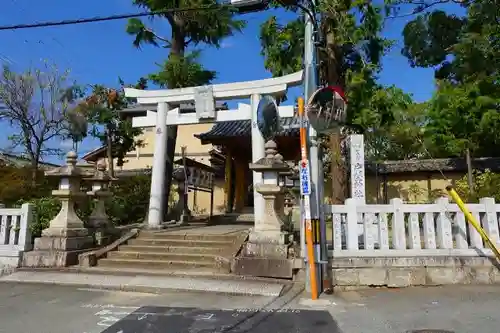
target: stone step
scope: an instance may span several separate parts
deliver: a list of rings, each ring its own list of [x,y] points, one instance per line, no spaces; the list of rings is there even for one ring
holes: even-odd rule
[[[138,259],[151,260],[174,261],[198,262],[215,263],[216,257],[212,255],[200,254],[174,253],[154,252],[141,252],[119,251],[112,251],[108,253],[108,258],[115,259]]]
[[[218,241],[226,241],[233,242],[237,238],[237,234],[222,235],[200,234],[178,233],[155,232],[141,231],[137,238],[142,239],[142,238],[149,239],[179,240],[195,240]]]
[[[103,258],[98,261],[98,267],[121,267],[129,269],[138,268],[163,269],[187,269],[210,268],[216,271],[220,271],[229,272],[230,270],[229,264],[221,264],[223,267],[217,267],[216,262],[211,260],[210,262],[202,261],[169,260],[156,260],[134,259]]]
[[[138,252],[145,252],[168,253],[176,253],[193,254],[197,253],[210,254],[215,255],[224,252],[225,248],[213,247],[203,247],[181,246],[162,246],[150,245],[152,246],[144,245],[123,245],[118,248],[119,251]]]
[[[232,246],[234,244],[232,241],[210,240],[197,240],[175,239],[149,238],[143,238],[139,237],[139,238],[129,240],[128,243],[130,245],[164,246],[179,246],[202,247],[224,247],[224,248]]]

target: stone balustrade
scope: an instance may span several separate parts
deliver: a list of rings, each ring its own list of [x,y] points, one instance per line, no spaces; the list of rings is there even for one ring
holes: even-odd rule
[[[5,265],[15,267],[19,266],[23,252],[28,251],[32,248],[32,243],[31,239],[30,226],[33,220],[33,204],[24,204],[19,208],[8,208],[0,207],[0,266]]]
[[[457,205],[449,202],[448,198],[440,198],[431,204],[408,204],[399,199],[392,199],[389,204],[364,204],[356,198],[346,199],[345,205],[325,205],[325,217],[328,234],[330,262],[333,270],[334,286],[389,286],[398,287],[412,285],[431,285],[465,283],[500,283],[500,272],[497,267],[498,263],[491,251],[471,224],[469,224]],[[500,246],[499,220],[500,206],[493,198],[482,198],[478,204],[467,204],[468,209],[476,218],[494,243]]]

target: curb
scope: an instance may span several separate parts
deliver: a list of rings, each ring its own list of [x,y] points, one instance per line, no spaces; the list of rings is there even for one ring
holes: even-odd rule
[[[0,266],[0,277],[9,275],[17,271],[17,268],[13,266],[7,265],[2,265],[4,266]]]
[[[223,282],[228,281],[234,282],[238,281],[245,282],[257,282],[282,285],[294,285],[298,283],[300,284],[303,282],[285,279],[278,279],[259,277],[248,276],[228,274],[216,274],[218,273],[202,274],[195,272],[184,271],[180,272],[172,271],[137,271],[117,270],[95,269],[100,266],[91,267],[91,268],[75,266],[58,268],[31,268],[23,267],[16,270],[18,271],[45,272],[70,273],[109,276],[135,276],[139,275],[157,277],[184,277],[215,280]]]
[[[4,280],[0,280],[0,283],[20,284],[41,285],[64,286],[108,291],[115,291],[134,292],[141,293],[158,294],[178,292],[201,293],[207,293],[232,296],[253,296],[276,297],[280,296],[285,288],[283,286],[278,295],[274,293],[252,293],[235,291],[235,292],[211,290],[192,289],[186,288],[163,288],[143,286],[121,285],[102,285],[87,283],[61,282],[57,281],[26,281]]]

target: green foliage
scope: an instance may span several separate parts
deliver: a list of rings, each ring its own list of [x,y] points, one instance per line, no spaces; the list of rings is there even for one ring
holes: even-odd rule
[[[170,49],[170,54],[158,73],[150,74],[149,78],[158,85],[170,88],[187,87],[187,86],[207,84],[215,77],[215,73],[207,70],[197,63],[198,51],[185,55],[185,49],[190,46],[195,47],[201,43],[219,48],[222,39],[242,30],[245,25],[245,21],[233,19],[234,12],[233,8],[218,6],[217,0],[182,0],[178,1],[164,0],[134,0],[133,4],[154,12],[174,8],[213,7],[207,10],[189,11],[154,15],[155,17],[165,19],[171,27],[171,37],[165,37],[147,27],[140,19],[134,18],[129,20],[126,30],[128,34],[134,36],[134,46],[139,48],[144,44]]]
[[[402,54],[408,58],[412,66],[427,67],[432,67],[442,64],[446,59],[452,46],[457,43],[461,30],[465,23],[465,20],[455,15],[449,15],[440,9],[433,12],[422,14],[406,25],[403,31],[404,42],[405,44],[402,50]]]
[[[146,216],[149,204],[150,188],[150,175],[135,175],[137,176],[124,177],[113,182],[110,188],[112,195],[105,202],[106,211],[112,223],[117,226],[142,222]],[[60,202],[48,193],[39,192],[44,196],[37,197],[33,195],[22,192],[16,195],[17,201],[8,203],[9,206],[20,206],[22,203],[29,202],[35,205],[35,221],[32,227],[32,232],[35,237],[39,236],[42,230],[48,227],[51,220],[56,216],[60,209]],[[75,205],[75,210],[84,223],[87,222],[93,208],[93,202],[90,200],[85,200]],[[172,195],[168,204],[172,207],[175,200],[175,191],[171,191]]]
[[[142,129],[132,127],[131,119],[125,118],[118,112],[127,107],[130,102],[125,96],[123,89],[123,84],[120,90],[109,88],[99,85],[94,85],[91,94],[87,97],[85,101],[79,104],[80,112],[85,115],[92,127],[90,132],[92,136],[97,138],[106,146],[111,146],[111,156],[107,156],[109,160],[116,158],[118,166],[122,166],[126,153],[134,149],[138,146],[142,145],[142,141],[137,139],[138,135],[142,134]],[[144,82],[140,80],[138,84],[143,84]]]
[[[483,172],[474,170],[473,174],[474,182],[473,194],[472,195],[468,185],[467,175],[464,175],[461,179],[456,182],[455,188],[457,192],[461,197],[464,202],[478,202],[479,199],[485,197],[490,197],[494,198],[496,202],[500,201],[500,174],[494,173],[487,169]]]
[[[37,181],[34,185],[32,182],[32,176],[33,172],[31,167],[26,167],[22,168],[7,166],[0,166],[0,192],[0,202],[8,206],[13,205],[22,199],[28,200],[32,198],[41,197],[50,195],[51,191],[56,185],[54,181],[43,176],[43,171],[37,171]]]
[[[366,159],[379,162],[386,160],[402,160],[420,158],[429,158],[423,144],[425,139],[423,128],[427,118],[427,111],[426,104],[413,104],[407,105],[408,101],[404,98],[399,102],[395,102],[393,112],[394,120],[389,124],[384,125],[377,119],[370,122],[375,124],[378,120],[381,126],[375,126],[364,132],[366,143]]]
[[[52,197],[43,197],[39,198],[30,200],[28,201],[34,205],[34,223],[30,226],[31,232],[33,237],[40,237],[42,230],[48,228],[51,220],[56,216],[59,211],[61,207],[60,202],[56,199]]]
[[[317,8],[321,16],[321,30],[326,43],[319,48],[319,61],[324,65],[320,67],[321,81],[339,85],[345,89],[349,103],[347,124],[352,132],[366,133],[391,122],[397,109],[405,109],[412,102],[410,97],[394,87],[384,88],[376,82],[377,74],[381,69],[381,58],[391,45],[392,42],[382,37],[382,8],[375,5],[370,2],[354,2],[323,0],[318,2]],[[285,23],[280,23],[275,15],[271,17],[261,25],[260,37],[261,43],[261,52],[265,59],[265,67],[276,77],[302,69],[304,44],[304,17],[298,14],[296,19]]]
[[[203,85],[213,80],[216,76],[216,72],[207,70],[199,63],[197,61],[200,52],[195,51],[183,57],[175,55],[171,55],[168,60],[165,61],[160,72],[149,75],[149,79],[153,82],[163,87],[168,87],[172,89],[193,86],[198,86]]]
[[[273,75],[277,77],[292,73],[301,69],[302,65],[303,42],[304,34],[304,21],[300,18],[284,24],[280,24],[276,16],[272,16],[260,26],[261,53],[266,61],[264,62],[265,68],[271,71]]]
[[[433,155],[448,157],[455,157],[464,156],[465,149],[469,148],[474,156],[500,156],[500,137],[498,133],[500,122],[500,117],[497,110],[497,106],[500,101],[500,96],[488,96],[482,84],[471,83],[455,85],[447,81],[443,81],[431,101],[428,113],[428,118],[425,130]]]
[[[401,52],[408,57],[412,65],[423,67],[437,66],[436,77],[440,79],[447,79],[455,83],[465,83],[494,76],[498,77],[498,72],[500,61],[498,57],[498,39],[500,35],[500,29],[498,23],[498,2],[491,0],[479,0],[462,3],[466,10],[466,17],[458,17],[440,10],[420,15],[414,20],[408,23],[403,32],[405,46]]]
[[[500,156],[498,127],[500,123],[498,108],[500,97],[500,77],[499,73],[500,63],[500,28],[498,21],[499,3],[491,0],[463,1],[466,14],[462,17],[439,10],[422,14],[407,24],[403,32],[405,46],[402,51],[413,66],[436,68],[437,90],[429,102],[425,132],[426,142],[434,157],[463,157],[467,148],[473,156]]]
[[[112,183],[110,189],[112,196],[106,200],[106,210],[112,221],[116,225],[122,225],[141,222],[146,215],[149,203],[151,176],[149,175],[136,175],[138,176],[124,177]]]

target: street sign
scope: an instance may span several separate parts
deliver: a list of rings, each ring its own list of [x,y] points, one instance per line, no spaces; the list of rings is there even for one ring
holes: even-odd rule
[[[308,160],[302,160],[300,163],[300,177],[301,195],[311,195],[310,173],[310,170]]]

